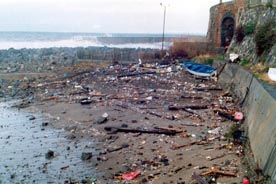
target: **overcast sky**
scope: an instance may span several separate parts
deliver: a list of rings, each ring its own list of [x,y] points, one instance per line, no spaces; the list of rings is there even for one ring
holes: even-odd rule
[[[33,31],[56,32],[82,32],[105,33],[162,33],[164,6],[162,7],[159,3],[167,4],[167,8],[165,33],[173,33],[206,34],[208,26],[209,16],[209,11],[210,7],[218,3],[220,0],[0,0],[0,23],[1,21],[0,31]]]

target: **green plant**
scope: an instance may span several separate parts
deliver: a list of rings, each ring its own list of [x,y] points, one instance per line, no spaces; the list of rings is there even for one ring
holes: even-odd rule
[[[276,42],[276,35],[274,30],[273,30],[275,25],[275,21],[270,20],[262,25],[261,25],[257,28],[257,32],[255,34],[254,38],[256,45],[256,53],[259,57],[260,56],[266,51],[270,50]]]
[[[245,66],[250,63],[249,62],[248,60],[243,58],[240,62],[241,67],[242,66]]]
[[[273,52],[273,56],[276,57],[276,47]]]
[[[261,71],[264,73],[267,73],[269,69],[269,66],[268,66],[264,67],[265,68]]]
[[[214,60],[210,58],[208,58],[205,62],[205,64],[209,65],[213,65]]]
[[[234,132],[239,130],[239,126],[234,124],[235,125],[231,125],[228,131],[228,132],[225,133],[224,136],[225,137],[229,139],[232,139],[233,138],[233,134]]]
[[[241,26],[238,26],[235,32],[235,38],[237,43],[241,43],[243,40],[245,36],[245,34],[244,27],[240,25]]]
[[[220,55],[216,57],[216,60],[223,61],[225,60],[224,55]]]
[[[254,76],[257,80],[258,79],[260,78],[260,74],[259,73],[255,73]]]
[[[245,27],[244,31],[245,35],[250,35],[254,33],[256,28],[256,24],[252,22],[249,22]]]
[[[261,56],[259,59],[259,63],[264,64],[266,60],[266,57],[265,56]]]

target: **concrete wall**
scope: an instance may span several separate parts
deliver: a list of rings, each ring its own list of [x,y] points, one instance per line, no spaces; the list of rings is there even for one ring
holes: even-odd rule
[[[249,93],[246,99],[244,106],[245,120],[245,124],[247,128],[247,133],[250,140],[250,144],[252,151],[254,155],[254,159],[257,164],[259,168],[263,170],[264,174],[271,176],[273,183],[276,182],[276,104],[275,95],[271,95],[263,86],[260,82],[253,77],[251,73],[237,65],[227,64],[224,70],[220,76],[219,81],[221,83],[225,86],[232,86],[236,93],[238,97],[242,100],[246,92],[246,88],[249,87]]]

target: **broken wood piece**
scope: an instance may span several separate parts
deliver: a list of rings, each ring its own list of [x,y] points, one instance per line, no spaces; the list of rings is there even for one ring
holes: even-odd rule
[[[174,131],[178,133],[182,133],[184,131],[179,129],[174,128],[162,127],[153,127],[156,129],[165,130],[170,131]]]
[[[224,91],[221,95],[222,97],[229,96],[230,92],[228,91]]]
[[[178,146],[174,145],[170,148],[173,150],[176,150],[181,148],[193,145],[202,142],[199,140],[195,141],[194,141],[181,145]]]
[[[227,155],[227,154],[224,153],[215,157],[207,157],[207,160],[212,161],[216,159],[218,159],[223,157]]]
[[[119,75],[118,74],[117,78],[130,77],[142,75],[151,74],[155,74],[158,72],[154,71],[148,71],[146,72],[142,72],[130,73]]]
[[[70,167],[69,165],[65,166],[64,166],[59,169],[64,170]]]
[[[128,109],[128,106],[124,104],[114,104],[117,106],[124,109]]]
[[[60,97],[58,96],[52,96],[47,98],[46,98],[41,101],[44,101],[56,100]]]
[[[189,126],[196,127],[203,126],[205,125],[194,123],[190,123],[192,124],[186,123],[181,123],[180,125],[185,126]]]
[[[221,68],[217,74],[217,78],[219,78],[220,75],[224,69],[227,63],[228,62],[224,62],[223,66]]]
[[[173,169],[174,174],[175,173],[177,173],[186,167],[184,166],[180,166]]]
[[[169,105],[168,108],[170,110],[182,110],[191,109],[195,110],[194,109],[198,110],[203,109],[208,109],[208,106],[206,105],[189,105],[181,106],[173,105]]]
[[[208,184],[208,182],[200,176],[198,175],[194,172],[192,175],[192,179],[193,177],[197,182],[199,184]]]
[[[160,107],[139,107],[139,109],[143,110],[148,109],[158,109]]]
[[[219,170],[216,168],[213,167],[211,168],[207,171],[200,174],[200,176],[213,175],[213,174],[217,175],[226,176],[233,177],[237,177],[237,171],[232,171],[234,172],[228,171],[223,171]]]
[[[107,150],[109,153],[121,150],[125,148],[128,148],[129,146],[129,145],[125,143],[124,142],[121,146],[113,148],[108,148]]]
[[[164,116],[155,112],[150,111],[146,111],[146,113],[147,113],[154,116],[161,118],[164,118],[170,120],[175,120],[176,118],[174,116],[170,117]]]
[[[225,112],[218,110],[214,110],[215,113],[218,113],[218,115],[230,120],[235,121],[234,116],[231,115]]]
[[[224,90],[220,87],[196,87],[192,89],[195,89],[193,90],[202,91],[220,91]]]
[[[199,96],[188,96],[182,95],[181,98],[185,98],[194,99],[203,99],[203,97]]]
[[[136,129],[130,129],[120,128],[109,126],[108,126],[104,128],[106,131],[114,133],[120,132],[129,133],[142,133],[153,134],[157,134],[174,135],[180,132],[178,132],[174,130],[166,130],[156,129],[152,130]]]
[[[205,121],[201,116],[190,109],[186,108],[187,109],[183,109],[184,111],[196,116],[198,118],[203,121]]]
[[[160,118],[164,117],[163,116],[157,113],[149,111],[147,111],[148,114],[156,116]]]

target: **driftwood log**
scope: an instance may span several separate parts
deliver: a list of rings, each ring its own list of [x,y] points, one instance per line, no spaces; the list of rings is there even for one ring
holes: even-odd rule
[[[211,168],[207,171],[200,174],[200,176],[212,175],[216,174],[214,175],[217,175],[232,177],[237,177],[237,171],[224,171],[220,170],[217,168],[211,167],[213,168]]]
[[[154,134],[158,134],[173,135],[177,135],[175,134],[180,133],[183,131],[169,130],[168,130],[157,128],[151,130],[139,129],[133,129],[121,128],[109,126],[108,126],[104,128],[107,131],[113,133],[121,132],[128,133],[139,133]]]
[[[170,110],[185,110],[190,109],[197,110],[204,109],[208,109],[208,106],[206,105],[189,105],[181,106],[173,105],[169,105],[168,108]]]
[[[158,72],[154,71],[149,71],[145,72],[140,72],[128,73],[116,76],[118,77],[116,78],[130,77],[143,75],[150,74],[155,74]]]

